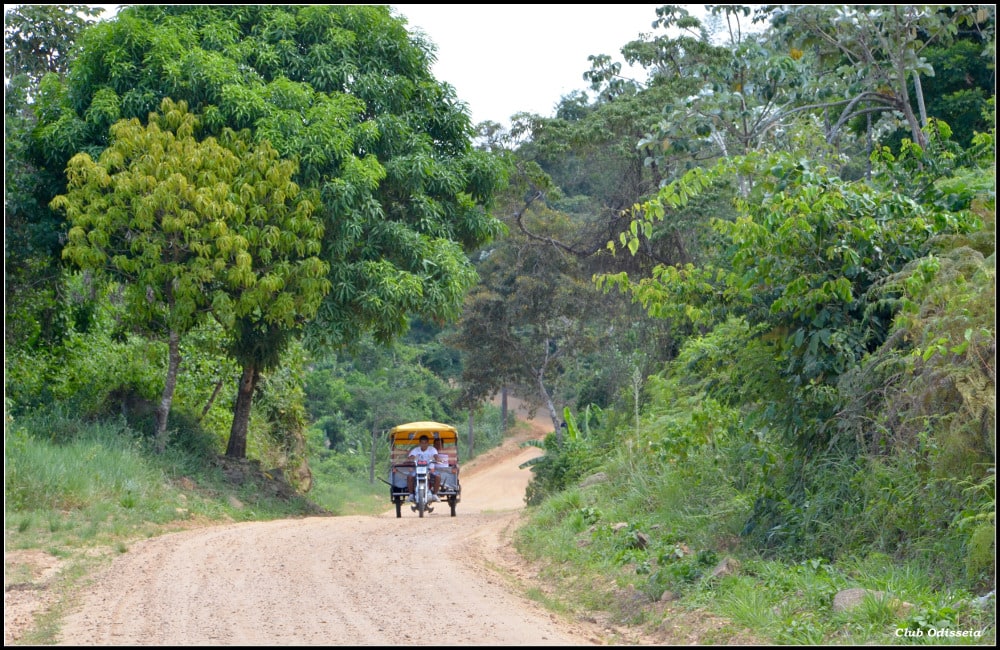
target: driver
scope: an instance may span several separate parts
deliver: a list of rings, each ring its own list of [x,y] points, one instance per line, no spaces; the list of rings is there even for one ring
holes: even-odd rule
[[[407,455],[415,461],[427,461],[429,464],[430,473],[429,473],[431,493],[431,501],[440,501],[437,495],[438,487],[438,477],[434,469],[434,462],[438,452],[436,448],[430,446],[430,439],[426,434],[419,437],[419,447],[414,447]],[[408,477],[408,487],[410,494],[410,500],[414,502],[415,482],[415,475],[411,473]]]

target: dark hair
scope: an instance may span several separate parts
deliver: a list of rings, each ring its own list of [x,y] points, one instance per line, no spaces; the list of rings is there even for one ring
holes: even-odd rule
[[[426,435],[421,435],[419,439],[419,441],[429,440],[429,437]]]

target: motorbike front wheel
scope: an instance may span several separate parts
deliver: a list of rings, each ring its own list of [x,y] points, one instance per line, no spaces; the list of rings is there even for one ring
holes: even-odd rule
[[[416,504],[419,517],[424,517],[427,504],[427,499],[426,486],[421,485],[417,488],[416,499]]]

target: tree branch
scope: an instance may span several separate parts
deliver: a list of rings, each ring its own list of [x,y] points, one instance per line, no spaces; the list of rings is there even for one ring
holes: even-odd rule
[[[595,254],[604,247],[604,243],[595,244],[593,247],[585,249],[579,249],[565,244],[553,238],[537,234],[529,230],[525,224],[523,219],[526,212],[531,205],[537,200],[544,197],[543,191],[532,188],[534,193],[525,199],[525,203],[521,210],[514,213],[514,219],[519,231],[531,240],[545,243],[559,250],[581,258],[589,257]]]

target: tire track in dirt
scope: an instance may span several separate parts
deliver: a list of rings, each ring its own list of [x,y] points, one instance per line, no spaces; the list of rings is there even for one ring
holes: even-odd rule
[[[404,509],[404,517],[396,518],[394,508],[376,516],[316,517],[224,525],[172,534],[141,541],[119,557],[85,589],[76,608],[65,618],[58,645],[598,645],[598,630],[558,618],[523,596],[515,585],[525,568],[508,542],[524,504],[523,497],[531,472],[518,466],[542,450],[519,447],[523,440],[542,435],[537,423],[462,467],[462,498],[454,518],[444,506],[422,518]]]

